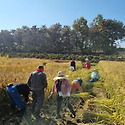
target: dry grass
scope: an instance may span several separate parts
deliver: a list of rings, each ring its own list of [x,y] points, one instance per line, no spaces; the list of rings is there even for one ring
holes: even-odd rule
[[[115,119],[114,122],[115,125],[115,121],[120,123],[124,123],[125,122],[124,118],[125,118],[124,110],[124,106],[125,98],[124,100],[125,91],[124,93],[125,85],[125,62],[105,61],[100,61],[98,65],[92,67],[90,70],[82,69],[82,65],[80,61],[76,61],[76,68],[77,70],[73,72],[69,71],[68,69],[70,65],[70,61],[66,60],[48,60],[44,59],[24,58],[10,58],[0,57],[0,85],[4,85],[5,86],[9,83],[23,83],[27,82],[28,76],[29,78],[30,73],[36,70],[38,65],[44,65],[46,76],[47,74],[48,88],[49,92],[50,92],[52,88],[53,84],[53,78],[57,76],[58,71],[63,71],[64,73],[65,74],[70,76],[66,79],[68,79],[70,83],[76,78],[81,78],[83,81],[83,86],[82,86],[84,90],[89,89],[93,90],[88,81],[90,79],[90,75],[93,69],[95,68],[98,70],[101,77],[99,81],[94,84],[94,87],[98,86],[95,90],[97,94],[97,97],[95,98],[87,104],[90,101],[86,101],[86,102],[87,108],[90,104],[89,110],[92,109],[92,106],[96,106],[95,107],[93,114],[95,111],[99,113],[101,112],[105,113],[104,108],[107,110],[108,109],[115,111],[114,113],[110,115],[112,119]],[[103,93],[102,89],[98,88],[99,85],[102,85],[106,90],[107,97],[108,97],[112,98],[113,102],[112,106],[109,98],[109,100],[104,100],[102,99],[106,99],[103,97],[98,97],[103,95]],[[77,112],[78,116],[77,118],[79,119],[79,115],[82,119],[82,115],[80,115],[80,114],[84,112],[85,107],[86,106],[82,105],[76,107]],[[52,112],[50,113],[56,113],[53,111],[53,102],[49,108],[52,108]],[[74,97],[74,98],[81,97],[81,94],[77,95],[77,93]],[[88,115],[94,117],[96,116],[92,114],[88,112]],[[72,119],[68,117],[69,115],[69,114],[65,117],[70,120]],[[100,107],[104,106],[102,112],[100,108]],[[103,119],[103,115],[99,116]],[[75,98],[73,104],[75,104]],[[103,104],[101,101],[103,100]],[[49,110],[48,108],[48,112],[50,112]],[[48,96],[49,93],[46,95]],[[50,101],[54,102],[53,100]],[[52,102],[47,102],[50,103]],[[109,101],[109,106],[108,104]],[[107,106],[106,108],[104,107]],[[108,107],[111,106],[113,107]],[[47,114],[50,115],[52,114]]]

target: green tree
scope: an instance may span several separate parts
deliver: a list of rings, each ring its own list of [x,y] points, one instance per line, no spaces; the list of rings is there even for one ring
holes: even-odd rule
[[[116,21],[117,20],[113,20],[107,19],[109,20],[103,20],[100,24],[100,30],[102,31],[100,31],[103,35],[104,33],[105,42],[104,40],[105,46],[103,43],[103,51],[106,53],[112,53],[115,49],[116,51],[117,44],[117,40],[122,40],[125,36],[125,27],[122,22]]]
[[[59,23],[56,24],[51,26],[48,30],[49,30],[49,34],[51,39],[50,38],[51,52],[54,53],[61,53],[63,50],[63,46],[61,41],[62,39],[61,35],[62,25]]]
[[[13,38],[11,34],[8,30],[1,30],[0,37],[0,51],[11,52],[13,49],[14,45]]]
[[[82,17],[79,19],[75,20],[72,26],[74,31],[76,32],[78,39],[78,45],[82,54],[87,51],[89,46],[88,45],[87,36],[88,38],[89,28],[87,24],[87,20]]]
[[[117,20],[106,19],[108,20],[104,19],[103,19],[102,15],[98,15],[93,21],[90,26],[91,26],[90,28],[91,30],[89,34],[90,44],[91,42],[91,49],[93,46],[93,48],[98,50],[99,51],[103,51],[104,54],[109,54],[113,53],[116,49],[117,45],[117,41],[120,40],[124,39],[125,35],[125,27],[122,22],[116,21]]]
[[[61,41],[63,46],[63,53],[71,54],[73,50],[73,42],[71,40],[71,31],[70,27],[65,25],[62,29],[61,31],[62,39]]]
[[[49,30],[47,29],[46,25],[42,25],[39,29],[39,33],[38,31],[39,35],[39,52],[48,52],[49,53],[51,49],[51,45],[50,40],[51,39],[49,34]]]

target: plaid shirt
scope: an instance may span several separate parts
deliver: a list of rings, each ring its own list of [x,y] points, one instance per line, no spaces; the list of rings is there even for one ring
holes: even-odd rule
[[[69,80],[65,79],[62,81],[61,88],[62,95],[66,95],[71,92],[71,84],[67,81]],[[54,92],[57,93],[57,89],[56,85],[58,84],[58,80],[55,80],[54,83],[52,91],[54,94]]]

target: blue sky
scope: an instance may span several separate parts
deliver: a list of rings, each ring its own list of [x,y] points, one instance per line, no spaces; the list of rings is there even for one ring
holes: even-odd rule
[[[8,30],[20,28],[24,26],[32,27],[33,25],[37,25],[37,27],[42,27],[40,26],[45,25],[48,27],[52,26],[54,24],[59,23],[63,26],[64,25],[72,26],[74,20],[81,18],[79,17],[84,17],[88,22],[88,26],[98,14],[102,14],[103,18],[108,19],[110,19],[120,21],[125,25],[125,14],[124,16],[125,10],[125,0],[0,0],[0,31],[3,30]],[[125,43],[121,46],[125,47]]]

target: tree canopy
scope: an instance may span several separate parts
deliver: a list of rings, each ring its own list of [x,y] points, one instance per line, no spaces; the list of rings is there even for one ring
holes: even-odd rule
[[[47,28],[45,24],[38,28],[36,25],[35,25],[30,28],[27,26],[22,26],[22,28],[18,28],[10,31],[6,30],[1,30],[0,35],[0,52],[25,52],[46,53],[52,53],[73,54],[86,54],[97,53],[110,54],[116,51],[117,45],[120,43],[117,41],[121,40],[120,41],[124,40],[125,36],[125,26],[122,22],[115,20],[108,19],[104,19],[102,15],[98,15],[88,27],[87,20],[83,17],[78,18],[80,19],[76,19],[72,25],[72,29],[71,27],[66,25],[62,27],[61,23],[57,23]]]

